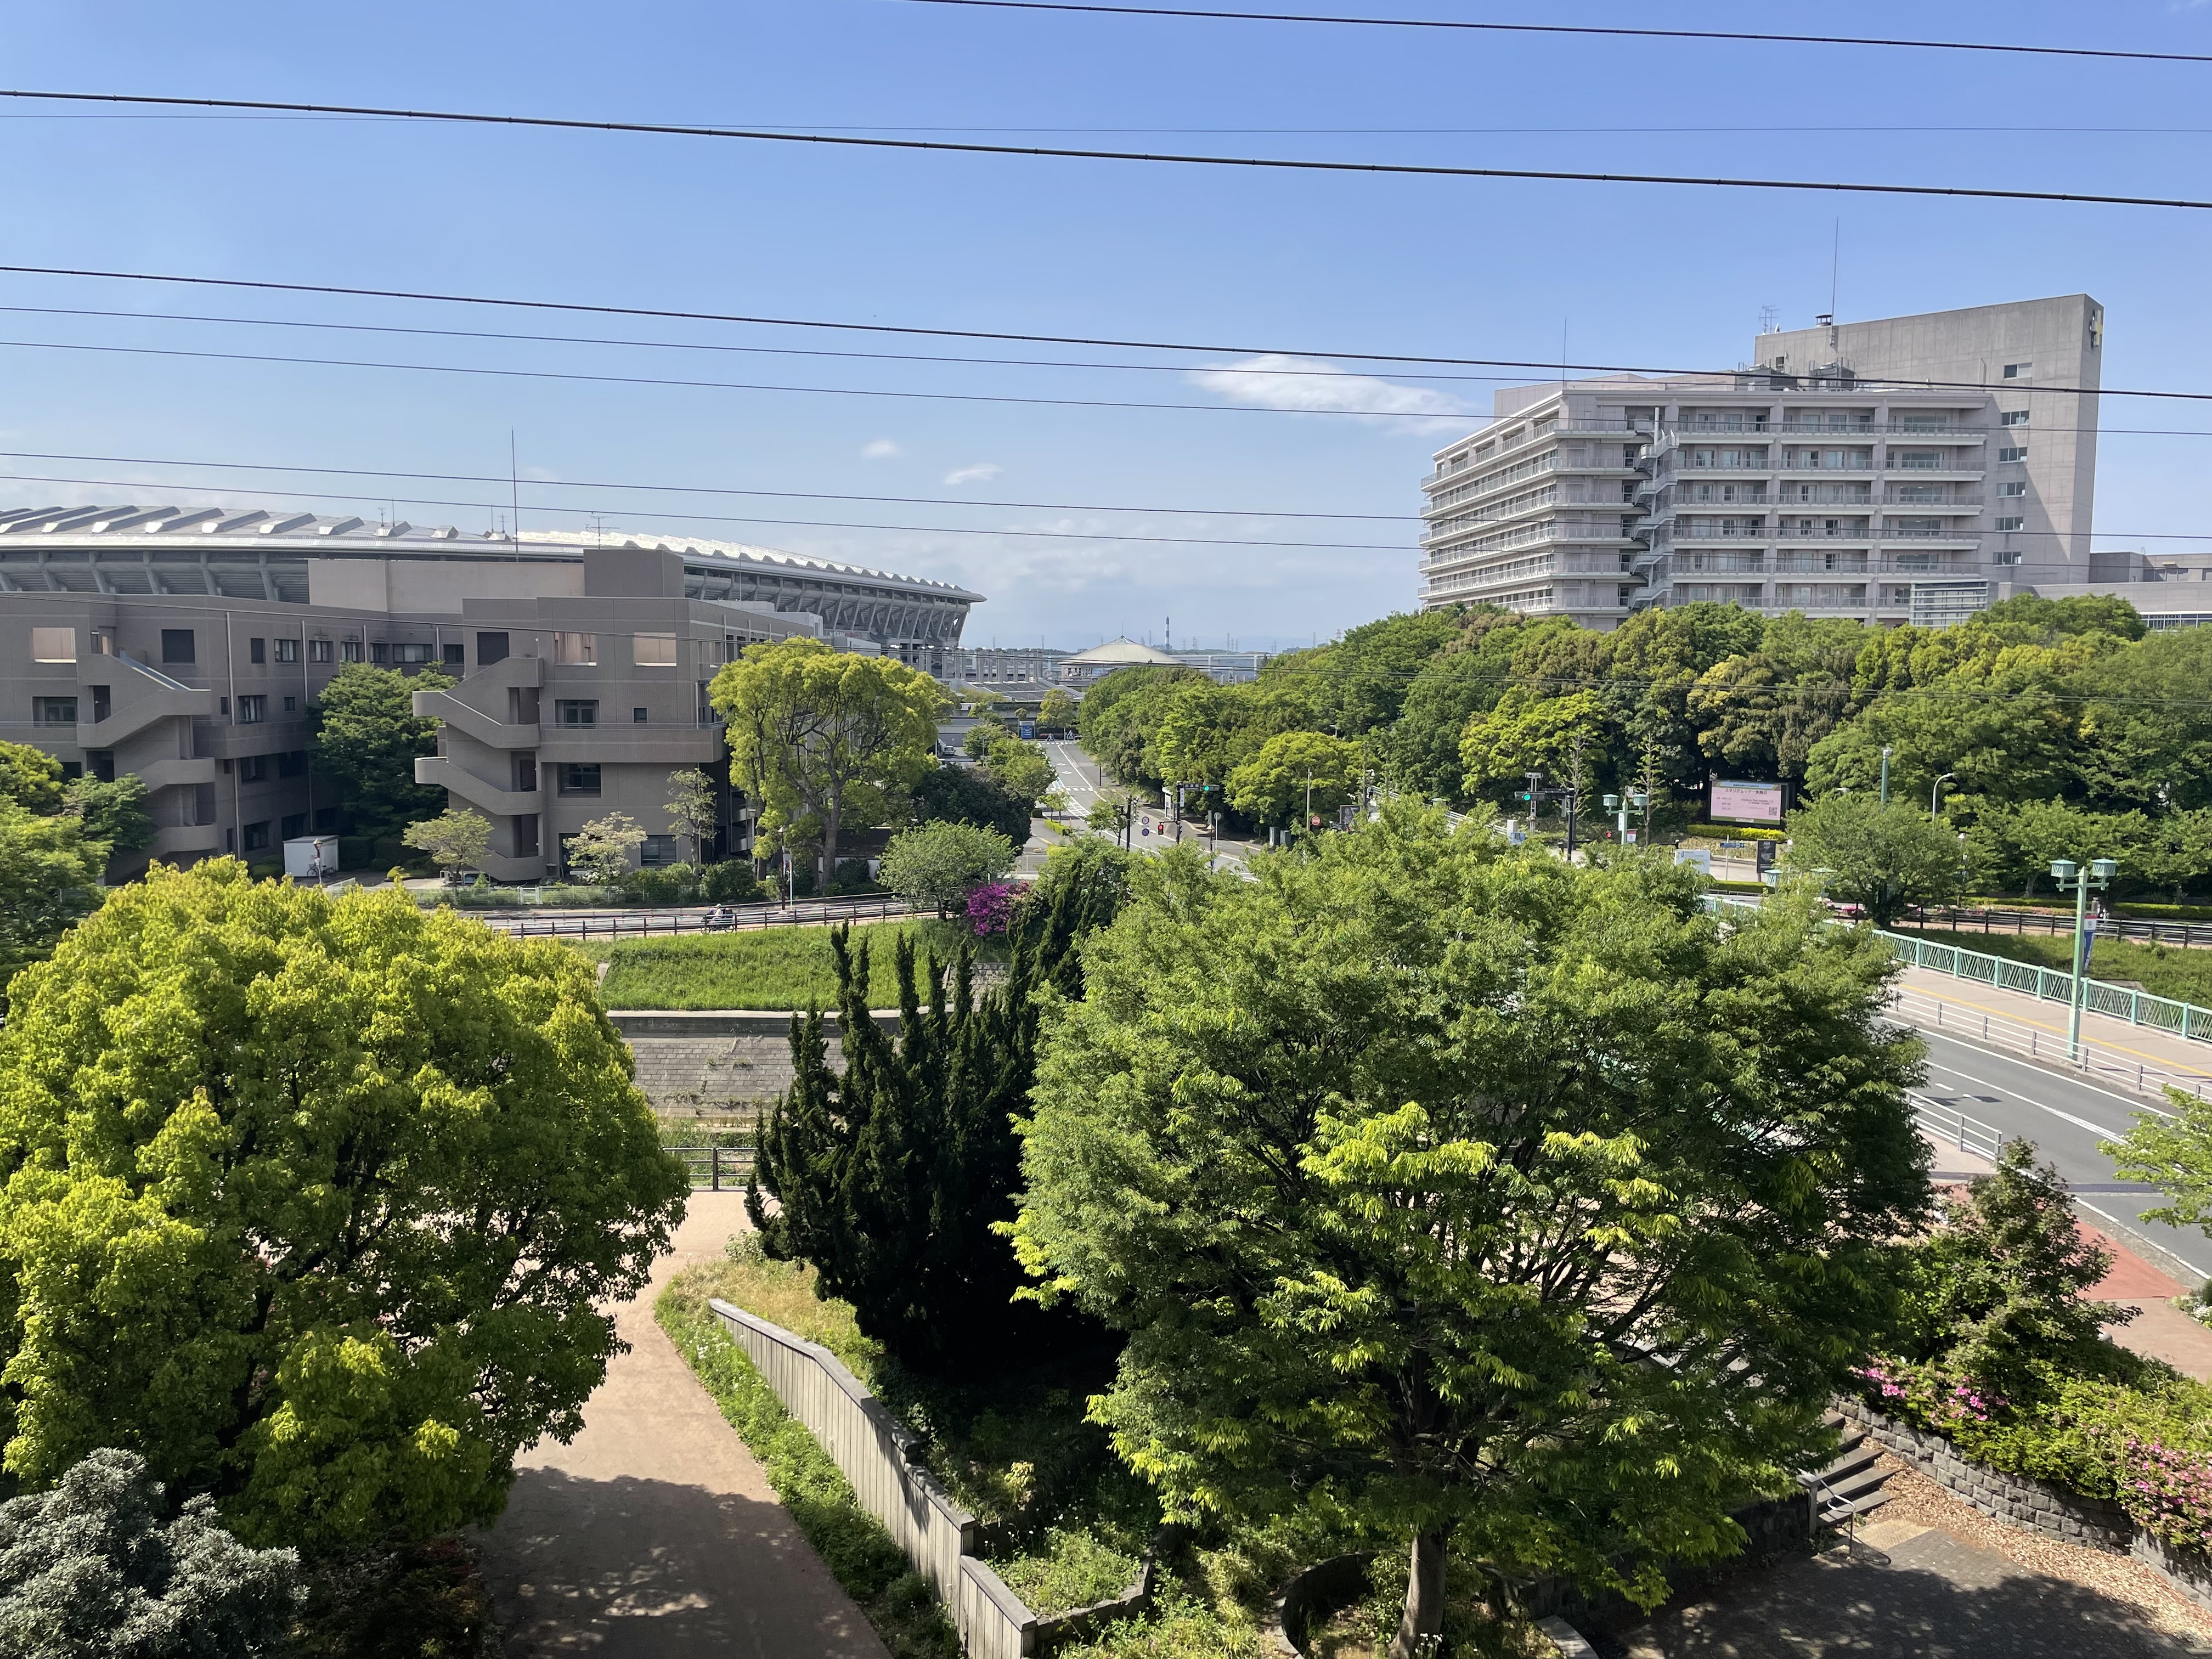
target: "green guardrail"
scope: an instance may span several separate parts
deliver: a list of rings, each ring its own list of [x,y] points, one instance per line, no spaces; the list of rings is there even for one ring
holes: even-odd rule
[[[2071,1003],[2073,981],[2069,975],[2035,964],[1875,928],[1875,933],[1905,963],[2060,1004]],[[2082,983],[2084,1010],[2196,1041],[2212,1042],[2212,1010],[2120,985],[2087,978]],[[1758,908],[1760,901],[1753,897],[1708,894],[1705,901],[1707,908],[1717,913],[1731,908]]]

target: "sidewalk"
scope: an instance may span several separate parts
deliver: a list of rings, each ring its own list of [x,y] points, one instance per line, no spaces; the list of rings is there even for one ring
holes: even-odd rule
[[[1943,1006],[1943,1018],[1936,1028],[1971,1040],[1976,1038],[1979,1020],[2000,1022],[2051,1040],[2053,1062],[2063,1064],[2069,1017],[2067,1006],[1921,967],[1908,967],[1899,981],[1902,988]],[[2136,1062],[2154,1072],[2166,1072],[2181,1078],[2212,1081],[2212,1045],[2086,1011],[2081,1022],[2082,1041],[2116,1060]]]
[[[673,1250],[658,1262],[652,1287],[617,1312],[618,1330],[633,1349],[611,1361],[606,1380],[586,1404],[585,1428],[569,1445],[544,1441],[522,1455],[507,1510],[484,1540],[485,1563],[509,1659],[588,1653],[607,1659],[886,1659],[883,1645],[803,1536],[764,1476],[651,1316],[652,1302],[677,1267],[718,1255],[729,1237],[744,1227],[741,1194],[695,1192]]]

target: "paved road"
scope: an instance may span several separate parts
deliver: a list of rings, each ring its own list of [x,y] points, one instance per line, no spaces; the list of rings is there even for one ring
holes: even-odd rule
[[[884,1659],[886,1650],[779,1503],[763,1474],[651,1316],[652,1301],[677,1267],[718,1255],[730,1236],[744,1226],[740,1194],[695,1192],[673,1250],[659,1262],[651,1289],[617,1311],[618,1332],[633,1347],[611,1363],[606,1380],[586,1405],[584,1429],[568,1446],[544,1441],[522,1455],[507,1510],[485,1540],[486,1571],[506,1636],[505,1659],[544,1659],[582,1652],[612,1659]]]
[[[1043,744],[1060,787],[1069,800],[1072,815],[1080,823],[1108,792],[1100,788],[1098,764],[1073,740],[1054,740]],[[1138,851],[1155,853],[1176,843],[1169,811],[1139,806],[1131,842]],[[1261,849],[1253,843],[1223,838],[1215,843],[1218,867],[1242,870],[1245,855]],[[1205,840],[1203,823],[1184,823],[1182,839]],[[1143,833],[1148,822],[1152,834]]]
[[[2199,1270],[2199,1279],[2212,1277],[2212,1242],[2202,1231],[2142,1220],[2141,1212],[2160,1202],[2160,1195],[2149,1187],[2120,1182],[2111,1159],[2098,1150],[2098,1142],[2125,1133],[2138,1112],[2154,1109],[2137,1098],[2081,1081],[1922,1027],[1919,1033],[1927,1045],[1929,1080],[1923,1092],[1940,1106],[1957,1109],[2012,1137],[2031,1139],[2075,1188],[2086,1206],[2112,1216]]]

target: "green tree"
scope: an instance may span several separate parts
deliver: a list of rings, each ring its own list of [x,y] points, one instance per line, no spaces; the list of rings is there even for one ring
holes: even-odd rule
[[[47,957],[67,930],[101,903],[100,883],[111,853],[106,843],[87,837],[81,820],[68,813],[37,814],[0,799],[0,1014],[7,1012],[10,980],[21,969]]]
[[[1742,1543],[1726,1514],[1747,1492],[1791,1490],[1790,1469],[1822,1443],[1821,1412],[1887,1311],[1879,1266],[1927,1204],[1926,1159],[1904,1095],[1917,1051],[1881,1018],[1892,958],[1870,937],[1822,927],[1811,902],[1785,897],[1724,927],[1700,911],[1692,878],[1644,857],[1583,869],[1445,829],[1442,814],[1394,804],[1377,821],[1238,880],[1177,852],[1140,866],[1133,902],[1084,949],[1085,996],[1053,1006],[1027,1123],[1016,1249],[1045,1299],[1071,1298],[1128,1334],[1115,1382],[1091,1408],[1175,1517],[1304,1510],[1413,1541],[1398,1655],[1440,1625],[1447,1547],[1512,1575],[1560,1571],[1652,1601],[1665,1589],[1651,1561],[1726,1555]]]
[[[480,868],[489,848],[491,824],[483,815],[470,808],[451,808],[439,816],[409,825],[402,838],[405,845],[427,852],[451,884],[464,869]]]
[[[1252,758],[1229,775],[1226,798],[1236,810],[1264,824],[1303,823],[1309,799],[1314,812],[1333,815],[1340,805],[1359,798],[1364,782],[1366,760],[1359,744],[1318,732],[1294,731],[1269,738]]]
[[[1788,868],[1820,879],[1828,896],[1856,905],[1878,926],[1890,926],[1911,906],[1942,901],[1956,894],[1960,878],[1961,854],[1955,833],[1909,800],[1893,800],[1885,809],[1873,795],[1837,793],[1789,816]]]
[[[882,884],[914,904],[933,906],[942,915],[979,884],[1000,878],[1013,866],[1017,848],[1009,839],[995,831],[949,820],[907,830],[891,836],[881,861]]]
[[[838,977],[842,1074],[830,1069],[819,1011],[792,1023],[794,1082],[764,1123],[746,1209],[770,1256],[812,1263],[820,1294],[851,1301],[860,1328],[915,1370],[975,1372],[1000,1366],[1011,1345],[1047,1340],[1065,1324],[1013,1299],[1021,1278],[1002,1229],[1012,1218],[1020,1152],[1012,1127],[1033,1076],[1041,993],[1080,994],[1077,940],[1107,920],[1127,891],[1127,859],[1103,846],[1054,854],[1017,919],[1008,981],[977,999],[972,988],[972,949],[964,943],[951,965],[932,961],[918,977],[910,935],[896,941],[901,1012],[896,1036],[878,1025],[867,1010],[868,946],[849,951],[844,928],[832,934]]]
[[[1445,653],[1426,665],[1408,688],[1399,719],[1389,733],[1386,750],[1389,774],[1398,786],[1420,797],[1462,800],[1465,769],[1460,759],[1460,740],[1472,719],[1496,704],[1510,671],[1501,657],[1472,649]]]
[[[1296,681],[1312,708],[1315,724],[1353,738],[1385,729],[1398,719],[1411,686],[1429,663],[1462,635],[1464,617],[1456,609],[1395,614],[1349,629],[1335,641],[1315,649],[1285,653],[1270,659],[1261,670],[1261,682]]]
[[[125,773],[109,783],[87,775],[69,784],[65,791],[65,808],[76,815],[82,824],[85,840],[107,843],[112,855],[143,851],[155,841],[156,827],[148,806],[149,793],[142,778]]]
[[[1286,678],[1234,685],[1218,685],[1207,680],[1182,687],[1164,711],[1151,746],[1164,784],[1223,786],[1232,771],[1252,757],[1269,738],[1290,732],[1315,729],[1316,718],[1309,687],[1296,678]]]
[[[1126,784],[1158,787],[1164,779],[1157,750],[1158,731],[1169,707],[1186,688],[1207,684],[1206,677],[1194,670],[1163,665],[1140,665],[1114,671],[1087,688],[1079,707],[1079,730],[1083,747],[1115,778]]]
[[[909,801],[912,816],[920,823],[954,821],[997,831],[1018,846],[1028,838],[1031,803],[1021,799],[982,769],[932,763],[912,787]]]
[[[394,670],[357,663],[344,665],[325,687],[313,713],[314,764],[336,788],[348,820],[357,834],[374,836],[395,836],[409,823],[433,815],[446,804],[442,789],[415,782],[414,761],[435,752],[437,720],[412,713],[413,693],[448,689],[454,681],[432,670],[408,675]]]
[[[62,810],[64,798],[64,786],[60,763],[45,751],[26,745],[0,740],[0,800],[8,800],[30,812],[46,816]]]
[[[1042,750],[1012,735],[1002,735],[990,745],[983,760],[983,769],[1009,795],[1033,805],[1054,784],[1054,769]],[[1026,820],[1022,840],[1027,839]]]
[[[1608,730],[1605,702],[1595,691],[1581,691],[1557,698],[1518,690],[1508,693],[1492,711],[1470,720],[1461,739],[1460,750],[1465,794],[1500,799],[1520,787],[1528,771],[1540,771],[1555,778],[1565,778],[1571,770],[1577,745],[1593,749],[1603,744]]]
[[[298,1554],[288,1548],[253,1551],[222,1528],[205,1495],[190,1498],[174,1516],[143,1459],[131,1452],[104,1448],[92,1452],[66,1472],[53,1489],[0,1504],[0,1654],[49,1659],[276,1659],[289,1651],[285,1637],[301,1596]]]
[[[448,909],[426,912],[389,889],[331,899],[317,888],[250,880],[242,864],[223,858],[181,872],[155,866],[20,977],[0,1042],[0,1335],[9,1474],[45,1486],[102,1445],[136,1450],[176,1497],[208,1492],[240,1538],[320,1550],[486,1523],[501,1510],[517,1452],[544,1436],[568,1437],[617,1345],[610,1306],[640,1291],[682,1213],[689,1180],[659,1145],[626,1047],[599,1007],[590,966],[556,945],[510,939]]]
[[[713,836],[720,823],[720,807],[713,780],[697,767],[683,767],[670,772],[668,781],[671,794],[665,805],[672,826],[679,833],[690,836],[693,842],[695,864],[705,863],[704,842]]]
[[[762,807],[760,825],[771,844],[793,838],[815,843],[824,886],[836,871],[840,838],[845,828],[884,823],[927,769],[946,697],[930,678],[890,658],[836,652],[819,640],[796,638],[748,647],[740,659],[724,667],[710,686],[710,699],[726,720],[733,781]]]
[[[619,885],[632,871],[635,855],[644,842],[646,832],[627,814],[611,813],[586,823],[567,844],[568,860],[572,870],[587,884],[604,886]]]
[[[1037,722],[1043,728],[1054,731],[1065,731],[1075,726],[1078,716],[1078,701],[1064,688],[1054,687],[1047,690],[1042,699]]]

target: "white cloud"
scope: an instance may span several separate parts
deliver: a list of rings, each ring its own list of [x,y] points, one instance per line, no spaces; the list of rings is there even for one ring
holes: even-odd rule
[[[951,488],[972,483],[987,482],[998,477],[1002,470],[998,465],[990,463],[979,463],[955,470],[944,477],[943,483]]]
[[[880,438],[871,441],[863,447],[860,453],[863,459],[881,459],[898,457],[903,453],[902,447],[895,441],[887,438]]]
[[[1236,403],[1316,411],[1353,410],[1363,419],[1389,422],[1409,432],[1426,432],[1444,425],[1464,425],[1461,403],[1450,395],[1431,387],[1401,385],[1375,376],[1338,370],[1328,362],[1279,354],[1267,354],[1190,374],[1192,384]]]

